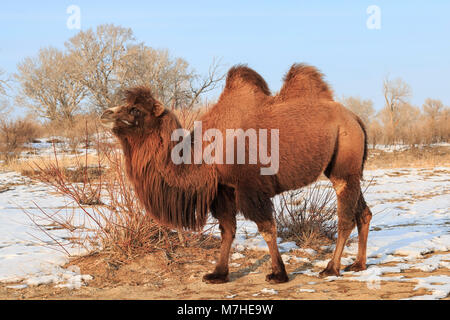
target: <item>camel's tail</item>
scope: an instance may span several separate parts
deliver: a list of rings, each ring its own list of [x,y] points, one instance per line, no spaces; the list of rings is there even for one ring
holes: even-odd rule
[[[323,79],[323,75],[317,68],[304,64],[294,64],[285,76],[283,86],[280,91],[279,96],[281,99],[285,100],[293,98],[307,98],[320,99],[333,100],[333,93],[328,84]]]
[[[355,119],[358,123],[362,130],[364,135],[364,148],[361,166],[361,170],[360,175],[362,181],[363,178],[363,174],[365,163],[367,159],[368,155],[368,138],[366,129],[364,124],[362,120],[356,115],[354,115]],[[334,167],[336,160],[337,153],[338,149],[338,139],[336,139],[335,147],[332,158],[328,165],[324,171],[325,176],[329,178]]]
[[[357,116],[355,114],[355,117],[362,130],[364,134],[364,148],[363,159],[361,169],[361,179],[363,176],[364,166],[367,159],[368,153],[368,138],[367,131],[365,125],[361,119]]]

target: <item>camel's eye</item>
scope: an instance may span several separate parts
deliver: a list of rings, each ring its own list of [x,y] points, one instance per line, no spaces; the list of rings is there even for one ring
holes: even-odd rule
[[[134,109],[133,107],[130,111],[130,114],[134,116],[139,116],[141,114],[140,110],[134,107]]]

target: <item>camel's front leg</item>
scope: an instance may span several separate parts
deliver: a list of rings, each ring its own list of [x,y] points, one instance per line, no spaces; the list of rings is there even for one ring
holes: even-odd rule
[[[285,269],[285,267],[278,249],[277,240],[277,233],[276,224],[274,219],[270,219],[263,222],[257,222],[258,229],[264,238],[268,246],[271,257],[272,263],[272,273],[267,275],[266,280],[271,283],[283,283],[289,281],[289,279]]]
[[[219,260],[217,264],[213,273],[207,274],[203,277],[203,281],[216,284],[220,283],[224,283],[229,281],[229,276],[228,278],[229,270],[228,265],[231,246],[233,241],[235,237],[236,229],[236,219],[234,215],[228,215],[219,217],[219,227],[221,231],[221,240],[220,255]]]

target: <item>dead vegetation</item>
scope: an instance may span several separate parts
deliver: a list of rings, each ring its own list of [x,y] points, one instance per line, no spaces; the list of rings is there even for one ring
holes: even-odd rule
[[[278,234],[283,240],[296,242],[299,247],[311,247],[311,245],[334,239],[337,233],[336,196],[335,198],[334,190],[327,185],[317,183],[312,185],[298,190],[285,193],[281,195],[280,204],[279,208],[277,208],[275,216],[278,228]]]
[[[11,120],[0,119],[0,158],[3,159],[7,164],[16,159],[25,148],[24,144],[26,143],[33,142],[40,134],[40,126],[31,120],[24,117],[23,119]]]
[[[207,231],[197,234],[185,232],[178,232],[158,225],[147,215],[136,199],[133,189],[129,187],[125,173],[122,155],[115,145],[98,140],[96,144],[97,165],[89,165],[87,148],[84,155],[75,155],[77,166],[73,169],[61,166],[56,151],[54,161],[35,165],[33,172],[34,178],[52,187],[57,193],[72,201],[67,207],[75,207],[83,222],[79,224],[70,217],[53,212],[48,212],[40,207],[40,217],[30,217],[34,220],[40,219],[67,231],[71,234],[68,238],[74,244],[83,246],[91,254],[99,251],[108,256],[110,260],[119,265],[127,260],[156,251],[163,251],[168,257],[178,246],[202,246],[212,238]],[[68,253],[63,244],[57,242],[60,248]],[[44,231],[47,235],[51,237],[49,233]]]
[[[368,159],[366,165],[366,169],[394,168],[411,167],[425,168],[429,167],[444,166],[450,164],[450,147],[445,145],[441,146],[419,146],[408,148],[405,150],[388,152],[376,149],[369,149]]]

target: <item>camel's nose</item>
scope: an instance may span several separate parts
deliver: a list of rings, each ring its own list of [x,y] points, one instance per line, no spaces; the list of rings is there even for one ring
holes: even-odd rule
[[[108,109],[109,110],[107,110],[102,114],[100,119],[103,120],[110,120],[114,114],[114,112]]]

